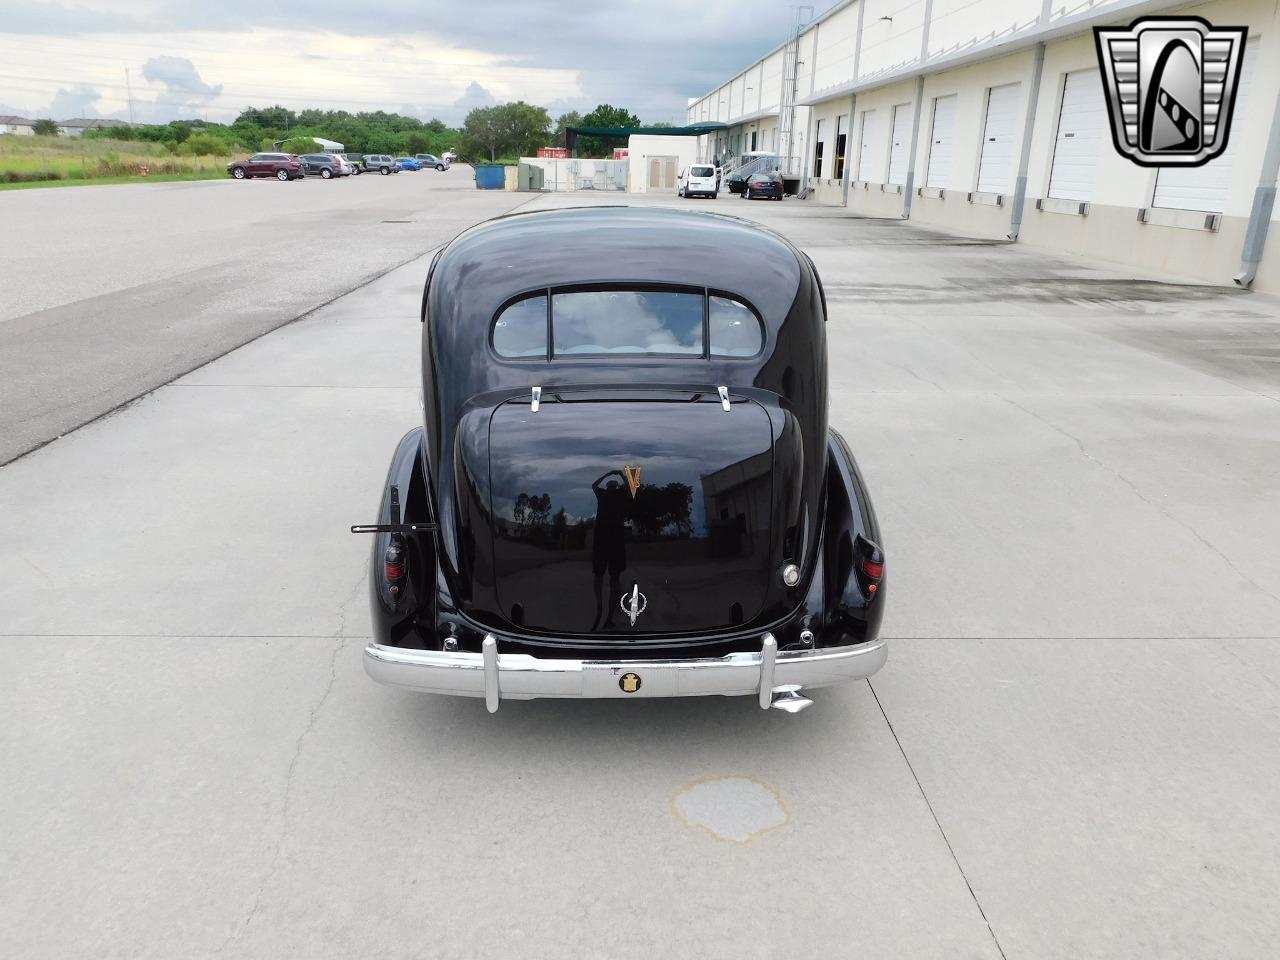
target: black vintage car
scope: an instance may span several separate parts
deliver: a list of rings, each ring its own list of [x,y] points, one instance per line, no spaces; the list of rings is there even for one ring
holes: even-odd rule
[[[729,217],[667,210],[609,207],[510,215],[466,231],[435,256],[422,304],[425,423],[404,435],[392,457],[377,524],[352,528],[374,534],[371,592],[374,638],[365,653],[366,671],[377,681],[438,693],[484,696],[491,711],[504,699],[756,695],[761,706],[797,711],[810,703],[799,690],[869,676],[885,663],[886,646],[878,636],[884,602],[884,558],[874,511],[850,449],[828,425],[826,310],[821,282],[809,257],[773,233]]]

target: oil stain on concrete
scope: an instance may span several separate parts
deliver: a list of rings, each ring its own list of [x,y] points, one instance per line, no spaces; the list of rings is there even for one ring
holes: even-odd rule
[[[688,826],[705,829],[718,839],[740,843],[748,843],[767,831],[783,826],[790,818],[779,796],[770,786],[749,777],[731,776],[698,781],[683,788],[673,797],[673,808],[678,818]]]

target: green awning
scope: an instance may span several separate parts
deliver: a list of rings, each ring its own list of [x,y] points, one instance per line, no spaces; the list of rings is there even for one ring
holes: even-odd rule
[[[628,137],[632,135],[701,136],[713,131],[727,129],[727,124],[719,122],[707,122],[680,127],[650,126],[624,127],[593,127],[579,126],[565,128],[570,136],[583,135],[603,137]]]
[[[701,136],[715,131],[727,129],[728,125],[721,122],[706,122],[680,127],[643,126],[631,127],[593,127],[579,126],[566,128],[566,146],[570,154],[576,157],[576,143],[578,135],[613,138],[625,138],[634,135],[681,136]]]

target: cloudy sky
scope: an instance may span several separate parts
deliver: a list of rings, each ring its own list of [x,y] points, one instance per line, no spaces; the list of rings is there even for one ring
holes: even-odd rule
[[[129,117],[131,87],[133,117],[140,122],[200,116],[227,122],[246,105],[396,111],[458,123],[470,107],[519,99],[547,106],[553,115],[606,102],[629,107],[645,121],[681,121],[687,98],[702,93],[785,39],[796,13],[784,0],[485,0],[441,2],[335,0],[277,3],[251,0],[88,0],[84,3],[0,0],[0,112],[36,117]]]

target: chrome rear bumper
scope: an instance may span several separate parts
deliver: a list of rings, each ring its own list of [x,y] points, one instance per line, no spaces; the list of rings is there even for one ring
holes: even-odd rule
[[[760,651],[731,654],[725,657],[664,660],[594,660],[541,658],[523,654],[498,654],[496,637],[485,636],[482,653],[429,651],[370,644],[363,657],[367,674],[378,682],[431,693],[484,697],[489,711],[494,713],[502,699],[567,698],[640,698],[718,695],[729,696],[757,695],[762,709],[771,706],[777,688],[816,687],[868,677],[885,665],[888,645],[884,639],[854,646],[798,651],[779,651],[773,635],[763,634]]]

